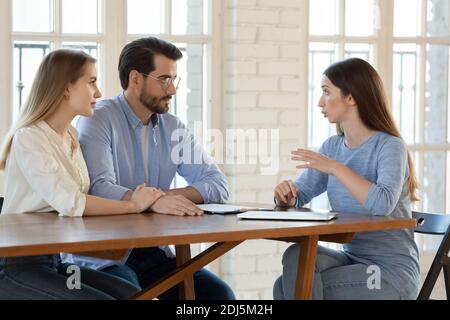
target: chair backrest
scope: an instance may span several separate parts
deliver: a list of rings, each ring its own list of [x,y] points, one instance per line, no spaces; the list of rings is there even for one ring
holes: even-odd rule
[[[1,212],[4,198],[2,197],[0,197],[0,214]]]
[[[450,223],[450,215],[435,214],[412,211],[413,218],[417,219],[417,225],[415,229],[415,232],[427,234],[431,234],[442,235],[446,233],[449,227]]]

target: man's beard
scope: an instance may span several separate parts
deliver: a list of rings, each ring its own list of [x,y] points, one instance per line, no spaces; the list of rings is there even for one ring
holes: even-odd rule
[[[163,114],[168,112],[171,98],[171,96],[157,97],[152,96],[148,95],[144,92],[142,92],[139,98],[139,101],[150,111],[157,114]]]

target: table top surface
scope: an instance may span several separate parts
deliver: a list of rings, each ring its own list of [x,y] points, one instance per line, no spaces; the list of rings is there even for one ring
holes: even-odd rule
[[[300,237],[304,236],[349,233],[390,229],[414,228],[416,224],[415,219],[388,217],[346,213],[338,213],[337,218],[328,222],[247,220],[238,219],[235,214],[227,215],[205,215],[198,217],[184,217],[156,214],[152,213],[78,218],[58,217],[55,213],[30,213],[24,214],[0,215],[0,256],[20,256],[66,252],[78,252],[133,248],[166,245],[175,245],[208,242],[242,241],[252,239]]]

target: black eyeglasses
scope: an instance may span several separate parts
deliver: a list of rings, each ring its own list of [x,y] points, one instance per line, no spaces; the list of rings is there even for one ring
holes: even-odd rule
[[[155,77],[149,74],[147,74],[140,72],[143,76],[152,78],[153,79],[159,82],[163,88],[163,89],[167,90],[172,84],[174,85],[175,89],[178,89],[179,84],[181,80],[180,76],[161,78]]]

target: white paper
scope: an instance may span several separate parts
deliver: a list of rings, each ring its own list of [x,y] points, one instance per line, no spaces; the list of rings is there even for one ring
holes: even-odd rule
[[[318,221],[329,221],[336,217],[336,213],[328,212],[330,213],[310,212],[286,211],[274,211],[270,212],[264,211],[249,211],[237,215],[238,218],[243,219],[269,220],[283,220]]]

